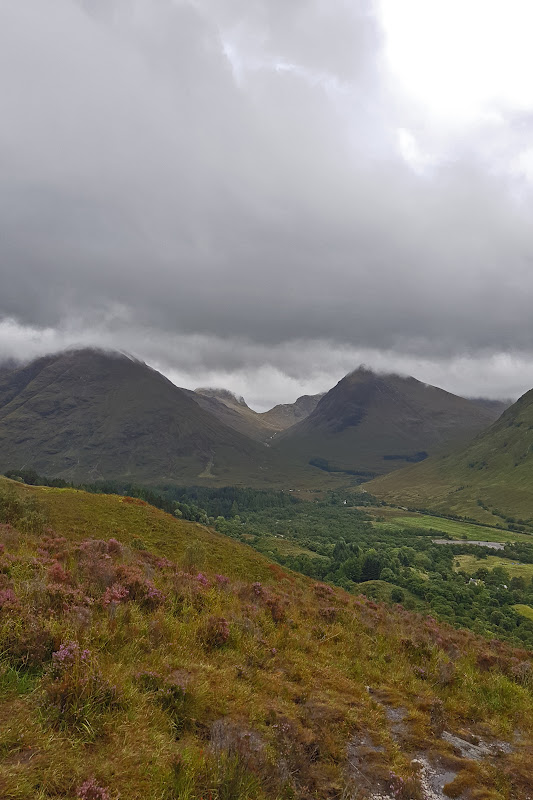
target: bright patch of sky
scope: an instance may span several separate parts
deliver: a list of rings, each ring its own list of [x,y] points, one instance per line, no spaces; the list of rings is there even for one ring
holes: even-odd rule
[[[533,49],[530,44],[533,27],[533,3],[529,0],[400,0],[381,0],[381,15],[385,36],[386,59],[395,77],[405,92],[444,125],[459,126],[477,123],[481,120],[496,123],[509,111],[533,109]]]

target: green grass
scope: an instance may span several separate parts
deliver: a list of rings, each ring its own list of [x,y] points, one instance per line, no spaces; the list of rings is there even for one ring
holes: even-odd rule
[[[513,606],[513,607],[518,613],[530,620],[533,621],[533,608],[530,606],[522,604],[517,604]]]
[[[262,538],[256,544],[257,548],[262,552],[266,554],[270,552],[276,552],[283,556],[299,556],[304,555],[313,558],[323,559],[325,557],[300,545],[291,539],[281,538],[274,536]]]
[[[398,589],[385,581],[377,580],[371,580],[358,584],[358,589],[361,593],[374,600],[389,603],[395,602],[391,596],[395,589],[398,591]],[[396,601],[411,609],[420,609],[422,604],[409,590],[402,588],[401,591],[404,599]]]
[[[530,391],[506,411],[500,419],[463,449],[452,452],[448,456],[433,457],[422,463],[411,466],[371,482],[368,488],[372,493],[395,504],[453,514],[464,517],[471,517],[483,523],[503,523],[506,517],[524,521],[528,528],[533,528],[533,391]]]
[[[517,532],[502,530],[464,522],[447,519],[429,515],[416,514],[397,516],[390,516],[386,522],[379,522],[373,523],[378,527],[390,529],[397,527],[403,527],[438,531],[449,535],[454,539],[460,540],[464,538],[476,541],[506,542],[523,541],[533,542],[533,536]]]
[[[530,581],[533,577],[533,564],[524,564],[514,561],[496,556],[488,556],[484,559],[480,559],[472,555],[460,555],[455,558],[455,563],[460,562],[457,568],[469,573],[475,573],[481,566],[491,570],[497,567],[501,567],[505,569],[511,577],[522,577]]]

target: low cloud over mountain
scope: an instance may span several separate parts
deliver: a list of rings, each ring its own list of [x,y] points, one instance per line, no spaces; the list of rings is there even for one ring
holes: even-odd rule
[[[411,373],[461,394],[515,396],[533,384],[529,297],[533,289],[530,162],[531,106],[514,98],[494,101],[491,114],[437,126],[430,112],[405,93],[391,64],[387,4],[224,0],[109,0],[102,2],[20,0],[0,3],[0,92],[4,100],[0,150],[0,237],[3,243],[0,356],[32,356],[72,344],[106,345],[129,350],[150,361],[181,385],[225,385],[263,407],[321,391],[359,363]]]

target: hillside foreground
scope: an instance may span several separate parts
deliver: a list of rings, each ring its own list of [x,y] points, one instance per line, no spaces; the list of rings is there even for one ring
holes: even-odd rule
[[[248,798],[399,798],[419,800],[460,796],[474,800],[525,800],[532,796],[532,738],[533,682],[531,653],[439,624],[434,620],[355,596],[280,568],[251,549],[199,525],[178,520],[136,499],[87,494],[77,490],[28,487],[1,481],[0,567],[0,796],[13,799],[148,800],[236,800]]]

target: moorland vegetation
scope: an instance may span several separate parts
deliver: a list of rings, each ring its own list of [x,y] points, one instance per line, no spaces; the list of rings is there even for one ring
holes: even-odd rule
[[[38,487],[2,480],[0,495],[0,796],[17,800],[114,800],[120,798],[151,800],[235,800],[299,798],[430,798],[427,787],[440,781],[444,797],[470,796],[473,800],[524,800],[530,794],[533,696],[532,653],[449,626],[397,604],[387,605],[287,570],[245,545],[202,525],[177,518],[137,498],[92,494],[69,488]]]

